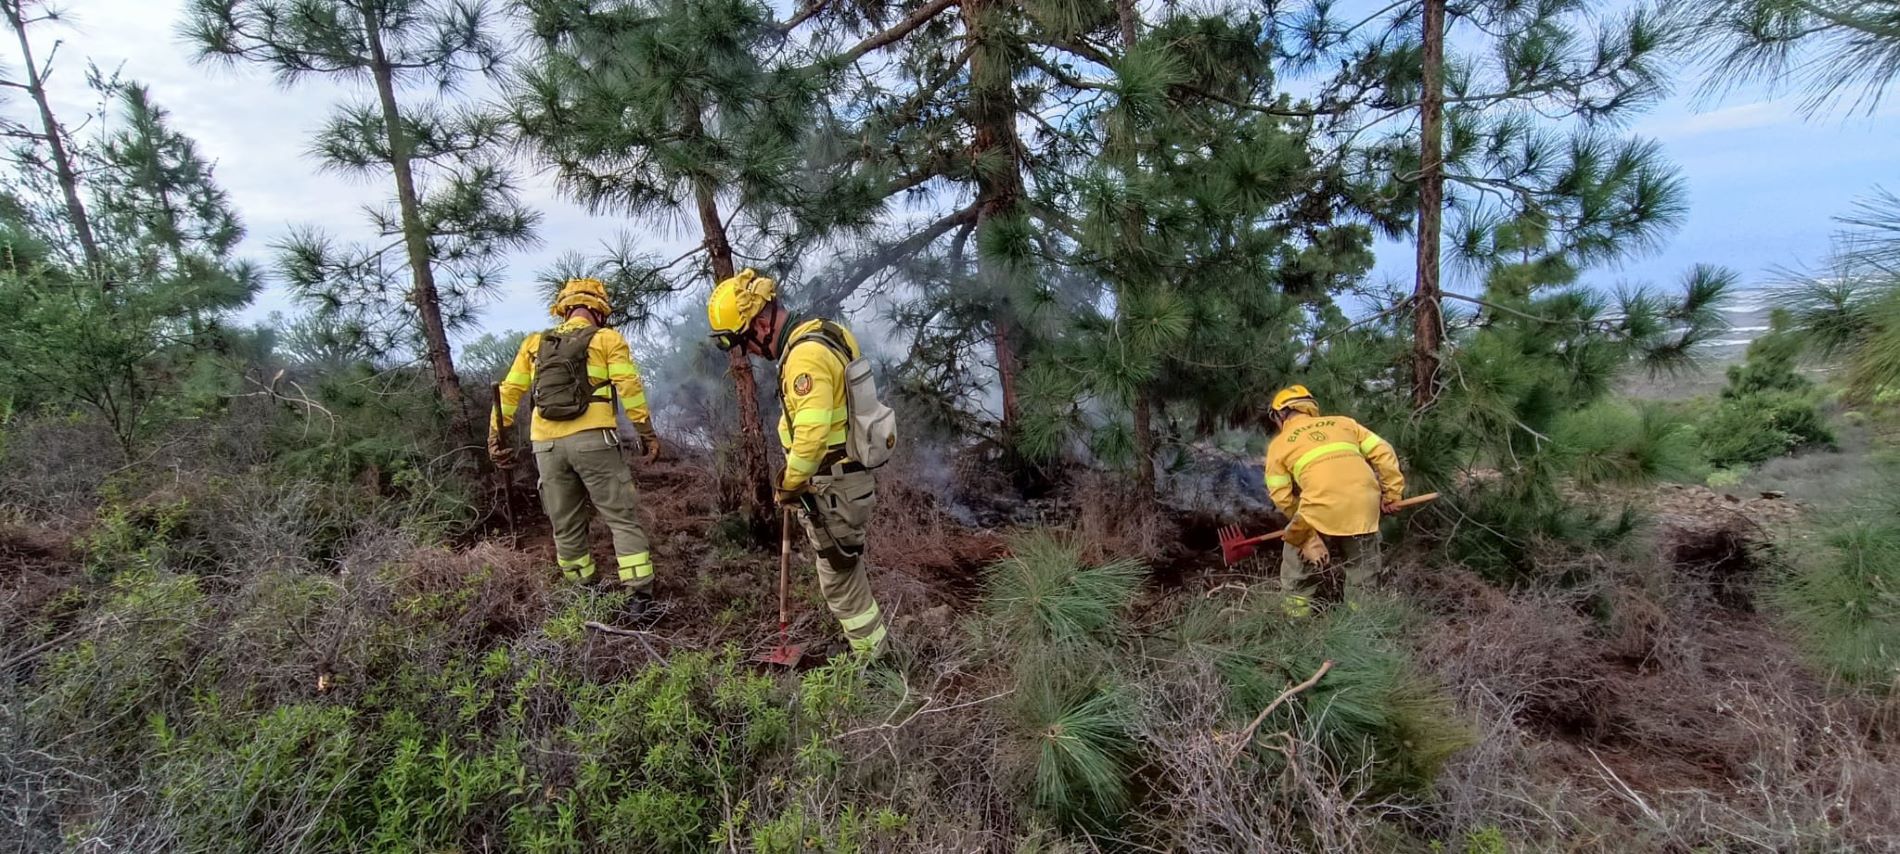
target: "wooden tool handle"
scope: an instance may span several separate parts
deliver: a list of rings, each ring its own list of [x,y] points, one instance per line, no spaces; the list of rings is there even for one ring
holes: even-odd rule
[[[791,507],[781,508],[780,520],[781,524],[781,549],[779,565],[779,616],[781,627],[789,624],[789,604],[791,532],[792,516]]]
[[[1242,545],[1265,543],[1285,537],[1291,528],[1288,528],[1256,536],[1242,541]]]
[[[1394,504],[1395,508],[1407,508],[1431,502],[1439,498],[1440,494],[1436,492],[1432,492],[1400,500]],[[1242,544],[1256,544],[1268,542],[1285,537],[1292,529],[1289,528],[1261,535],[1242,541]]]

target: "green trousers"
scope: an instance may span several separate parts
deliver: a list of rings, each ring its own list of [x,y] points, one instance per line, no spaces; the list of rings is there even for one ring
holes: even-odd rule
[[[655,577],[648,540],[638,521],[638,494],[613,429],[589,430],[553,440],[533,442],[543,506],[552,523],[558,566],[566,579],[593,582],[597,572],[589,544],[588,530],[593,512],[598,511],[612,533],[619,580],[639,590],[650,589]]]
[[[887,633],[880,609],[873,596],[863,556],[868,522],[876,504],[875,479],[871,472],[863,471],[839,474],[822,473],[812,476],[809,497],[799,514],[809,541],[817,554],[816,564],[820,589],[833,616],[839,621],[853,649],[874,656],[881,654]]]
[[[1283,607],[1288,616],[1305,617],[1311,614],[1316,603],[1335,601],[1342,597],[1350,603],[1358,593],[1368,588],[1382,572],[1379,533],[1353,536],[1320,535],[1331,557],[1326,567],[1319,569],[1309,566],[1293,544],[1284,544],[1280,575],[1283,591]]]

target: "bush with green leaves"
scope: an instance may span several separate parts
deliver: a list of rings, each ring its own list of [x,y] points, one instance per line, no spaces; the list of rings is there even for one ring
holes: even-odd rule
[[[1080,540],[1038,530],[1010,540],[1010,558],[992,567],[985,605],[990,627],[1011,651],[1043,646],[1099,643],[1112,639],[1119,628],[1120,612],[1134,595],[1146,571],[1139,562],[1123,559],[1092,565],[1084,559]]]
[[[1832,448],[1836,440],[1824,417],[1809,395],[1791,392],[1760,392],[1736,398],[1724,398],[1714,403],[1698,426],[1702,450],[1710,463],[1718,467],[1758,464],[1804,450]]]
[[[1030,800],[1041,815],[1070,826],[1099,826],[1126,802],[1132,745],[1127,730],[1128,699],[1116,672],[1104,663],[1126,636],[1123,613],[1139,587],[1146,570],[1139,562],[1118,559],[1092,565],[1084,558],[1082,544],[1073,537],[1039,530],[1012,539],[1009,558],[991,568],[981,631],[1015,686],[1011,706]]]
[[[638,661],[601,659],[601,639],[580,624],[607,617],[625,597],[574,595],[551,601],[518,555],[497,549],[465,557],[396,542],[357,544],[342,576],[273,568],[216,580],[171,570],[167,554],[73,591],[21,636],[58,642],[21,684],[0,686],[0,744],[44,758],[44,772],[74,782],[19,815],[52,836],[88,836],[138,850],[250,851],[579,850],[702,850],[729,844],[790,853],[821,839],[829,851],[889,850],[910,832],[904,813],[839,785],[843,758],[829,739],[865,714],[866,674],[851,663],[814,669],[793,680],[757,670],[736,646],[700,651],[675,649],[662,661],[647,662],[632,640],[620,641]],[[27,782],[7,764],[0,779],[9,793]]]
[[[1831,676],[1855,688],[1879,694],[1891,693],[1900,679],[1900,502],[1893,497],[1900,484],[1900,472],[1889,467],[1882,478],[1887,487],[1877,499],[1824,527],[1792,556],[1790,564],[1775,582],[1771,598],[1813,661]]]
[[[1697,447],[1697,435],[1692,424],[1657,405],[1635,405],[1614,401],[1607,401],[1558,417],[1550,436],[1560,466],[1580,485],[1618,484],[1637,485],[1662,481],[1692,481],[1704,478],[1706,466]]]
[[[1744,362],[1728,367],[1726,386],[1702,416],[1698,428],[1704,455],[1716,467],[1752,465],[1807,449],[1833,447],[1834,439],[1817,404],[1813,384],[1795,370],[1804,345],[1803,333],[1792,327],[1792,315],[1783,309],[1772,313],[1770,330],[1749,344]]]

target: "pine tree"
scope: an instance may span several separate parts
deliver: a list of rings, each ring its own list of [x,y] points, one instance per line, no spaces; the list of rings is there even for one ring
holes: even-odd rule
[[[1706,70],[1704,92],[1716,96],[1738,85],[1766,82],[1802,90],[1802,108],[1813,115],[1840,106],[1869,113],[1877,108],[1889,85],[1900,75],[1900,0],[1700,0],[1673,4],[1678,21],[1688,27],[1685,42]]]
[[[822,67],[809,64],[805,52],[785,50],[795,30],[814,32],[822,40],[881,22],[881,8],[812,4],[782,23],[764,5],[746,0],[544,0],[526,5],[539,53],[523,74],[512,99],[515,123],[543,160],[554,166],[564,189],[591,208],[645,216],[671,215],[682,207],[691,211],[711,283],[734,275],[741,258],[769,270],[782,260],[769,254],[741,255],[735,234],[756,242],[771,234],[809,195],[800,183],[803,147],[809,139],[818,90],[828,70],[843,67],[914,29],[922,19],[912,16],[825,56]],[[770,483],[756,381],[746,355],[734,350],[728,362],[738,397],[739,502],[761,520],[769,507]]]
[[[1114,96],[1087,113],[1101,156],[1078,170],[1063,203],[1077,225],[1074,263],[1102,279],[1108,300],[1090,301],[1077,313],[1078,321],[1026,374],[1035,402],[1025,430],[1044,454],[1075,425],[1093,430],[1096,455],[1111,459],[1133,456],[1139,496],[1153,500],[1160,434],[1205,434],[1224,424],[1250,421],[1261,389],[1284,380],[1300,350],[1308,317],[1338,313],[1330,299],[1370,266],[1369,229],[1334,222],[1334,208],[1353,204],[1339,174],[1323,173],[1308,147],[1310,122],[1274,94],[1271,46],[1260,41],[1261,21],[1243,13],[1170,13],[1148,28],[1126,4],[1117,20],[1123,39],[1107,81],[1073,80],[1075,86],[1110,90]],[[1088,410],[1105,403],[1110,407],[1106,420]]]
[[[201,328],[214,315],[247,303],[260,285],[258,271],[233,256],[244,231],[227,192],[215,181],[211,164],[199,153],[195,141],[169,126],[167,111],[153,102],[146,85],[95,79],[102,93],[114,99],[119,107],[118,126],[106,133],[97,150],[85,153],[99,236],[110,249],[114,274],[161,289],[189,292],[195,326]]]
[[[129,459],[171,420],[201,403],[192,393],[194,380],[228,378],[214,358],[231,344],[217,321],[248,303],[260,284],[255,270],[232,255],[244,232],[224,190],[191,139],[171,128],[143,85],[94,78],[94,83],[117,103],[95,145],[67,149],[87,173],[85,207],[99,214],[92,222],[99,262],[85,263],[74,228],[35,214],[18,197],[8,196],[0,211],[0,362],[0,381],[17,405],[57,410],[74,404],[99,416]]]
[[[1413,294],[1413,399],[1422,408],[1442,391],[1443,310],[1438,253],[1442,212],[1453,214],[1444,236],[1483,271],[1487,253],[1501,243],[1537,255],[1563,255],[1595,262],[1647,249],[1681,217],[1681,189],[1652,146],[1636,140],[1614,140],[1604,128],[1658,98],[1665,89],[1659,65],[1673,35],[1651,8],[1640,5],[1617,19],[1601,19],[1582,1],[1394,4],[1365,19],[1341,19],[1332,3],[1311,3],[1286,15],[1279,25],[1287,58],[1298,69],[1335,68],[1316,100],[1338,138],[1337,155],[1383,171],[1409,195],[1417,213],[1418,266]],[[1539,234],[1538,249],[1508,232]],[[1414,114],[1420,119],[1417,133],[1407,125]]]
[[[347,323],[369,331],[401,318],[384,300],[393,288],[406,292],[437,392],[448,409],[452,436],[472,436],[469,411],[453,362],[448,333],[470,317],[472,297],[491,283],[500,253],[532,242],[537,215],[523,208],[497,148],[502,141],[498,122],[480,113],[437,102],[404,105],[399,96],[405,87],[426,83],[448,92],[470,75],[494,75],[502,62],[502,46],[486,5],[452,0],[192,0],[183,32],[203,61],[252,62],[269,68],[288,86],[315,74],[371,83],[373,102],[340,107],[314,146],[325,167],[347,172],[387,173],[394,181],[395,210],[373,214],[374,224],[390,245],[345,248],[314,232],[305,232],[283,246],[282,273],[299,289],[328,308],[354,315]],[[409,283],[400,286],[401,272],[384,257],[399,245],[404,250]],[[447,288],[436,277],[447,271]]]
[[[62,196],[66,220],[85,264],[98,268],[102,260],[88,212],[82,200],[79,173],[68,133],[53,111],[45,87],[45,82],[52,72],[52,57],[48,56],[44,65],[36,63],[28,29],[37,24],[59,19],[59,13],[40,0],[0,0],[0,14],[4,14],[17,39],[20,49],[24,82],[0,79],[0,86],[26,91],[37,109],[38,129],[29,131],[23,123],[8,122],[4,128],[6,136],[26,141],[27,146],[16,152],[16,158],[29,170],[47,169],[55,178]],[[101,287],[111,288],[110,278],[99,277]],[[43,162],[37,153],[38,146],[45,146],[46,154]]]

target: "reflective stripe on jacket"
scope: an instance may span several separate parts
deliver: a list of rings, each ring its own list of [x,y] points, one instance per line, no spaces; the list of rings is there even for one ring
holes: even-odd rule
[[[780,488],[790,490],[798,489],[817,471],[826,455],[846,443],[848,418],[844,360],[823,342],[797,340],[818,330],[825,321],[815,318],[791,329],[786,340],[791,343],[779,362],[779,379],[784,410],[778,425],[780,442],[786,453],[786,466]],[[860,352],[853,335],[838,325],[853,358]]]
[[[1397,502],[1404,494],[1404,479],[1396,455],[1388,443],[1349,417],[1297,414],[1289,418],[1267,444],[1264,478],[1271,498],[1282,511],[1325,535],[1354,536],[1378,531],[1382,503]]]
[[[616,391],[630,421],[639,424],[650,420],[644,387],[625,340],[615,329],[602,328],[589,340],[587,373],[595,381],[608,381],[593,392],[596,399],[580,417],[565,421],[553,421],[533,416],[530,441],[548,441],[592,429],[613,429],[617,426],[612,401]],[[535,359],[540,347],[543,333],[535,332],[525,338],[508,373],[499,386],[503,426],[513,425],[518,410],[533,385]],[[570,331],[592,324],[584,318],[574,316],[555,328],[561,331]]]

